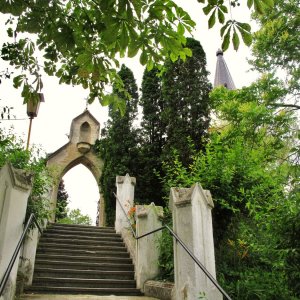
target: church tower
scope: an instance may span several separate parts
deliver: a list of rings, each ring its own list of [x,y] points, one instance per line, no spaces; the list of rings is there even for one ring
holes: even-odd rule
[[[216,54],[217,58],[217,60],[214,83],[214,87],[223,86],[224,86],[228,89],[232,90],[236,89],[235,85],[232,78],[226,63],[223,56],[223,51],[219,49],[218,50]]]

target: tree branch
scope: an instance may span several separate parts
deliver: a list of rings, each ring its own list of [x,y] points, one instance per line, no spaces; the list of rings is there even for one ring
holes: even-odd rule
[[[285,104],[283,103],[279,104],[275,103],[271,103],[270,105],[276,107],[289,107],[297,109],[300,109],[300,105],[292,104]]]

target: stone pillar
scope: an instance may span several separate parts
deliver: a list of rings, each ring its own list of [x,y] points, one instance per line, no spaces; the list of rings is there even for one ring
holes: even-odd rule
[[[148,280],[154,279],[159,273],[158,260],[159,254],[159,250],[157,246],[157,241],[163,232],[159,231],[157,232],[137,240],[137,258],[136,271],[137,287],[143,291],[144,291],[144,283]],[[141,236],[145,234],[162,226],[163,208],[160,206],[155,206],[153,202],[149,205],[136,205],[136,220],[137,236]]]
[[[173,229],[191,251],[212,275],[215,279],[215,261],[211,210],[214,205],[209,191],[202,189],[201,185],[197,183],[190,188],[171,188],[170,197],[170,207],[173,217]],[[174,256],[175,288],[176,300],[193,300],[198,299],[200,291],[205,293],[207,299],[212,300],[217,300],[222,299],[222,295],[215,287],[199,267],[194,262],[179,243],[174,242]]]
[[[134,203],[134,190],[136,182],[136,178],[135,177],[131,177],[127,173],[126,176],[117,176],[116,178],[117,196],[122,205],[124,209],[126,214],[127,214],[131,207],[133,207]],[[124,228],[128,228],[129,226],[126,216],[123,211],[119,204],[119,203],[116,199],[116,213],[115,228],[117,233],[121,233],[122,229]]]
[[[35,228],[30,230],[30,233],[26,236],[21,252],[21,258],[20,256],[21,262],[18,271],[22,276],[22,284],[26,286],[30,285],[32,284],[34,268],[35,261],[36,255],[36,251],[39,238],[39,232],[37,228],[35,227]],[[23,286],[19,288],[21,293],[23,292],[22,290]]]
[[[32,175],[24,171],[13,168],[10,164],[6,164],[0,171],[0,278],[2,278],[17,245],[23,230],[23,226],[27,205],[28,198],[31,191],[31,181]],[[10,274],[4,293],[1,298],[7,300],[13,299],[15,291],[17,271],[19,261],[19,257],[18,257]]]

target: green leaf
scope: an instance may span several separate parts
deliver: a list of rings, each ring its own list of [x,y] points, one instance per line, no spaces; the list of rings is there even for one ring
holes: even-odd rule
[[[144,48],[140,56],[140,62],[143,66],[144,65],[147,63],[148,57],[147,52],[145,50]]]
[[[210,12],[214,7],[209,4],[207,6],[203,8],[203,11],[205,15],[208,15]]]
[[[150,71],[153,69],[154,65],[153,60],[149,59],[151,60],[148,60],[147,65],[147,70]]]
[[[272,8],[274,7],[274,1],[272,0],[263,0],[264,3],[267,7]]]
[[[228,13],[228,10],[226,6],[222,5],[219,6],[220,11],[221,9],[223,13]]]
[[[131,57],[135,57],[139,50],[139,45],[135,42],[134,41],[130,43],[128,47],[128,57],[133,58]]]
[[[234,31],[232,39],[233,44],[234,48],[234,50],[238,50],[240,42],[239,37],[235,29],[234,30]]]
[[[208,25],[209,29],[213,27],[215,25],[216,17],[216,10],[214,10],[210,17],[208,21]]]
[[[185,31],[185,29],[183,25],[181,24],[183,23],[179,23],[177,29],[178,34],[183,35]]]
[[[114,95],[108,94],[110,95],[103,95],[102,99],[100,99],[100,104],[103,106],[107,106],[111,104],[114,100]]]
[[[76,62],[80,65],[85,65],[89,62],[90,62],[92,58],[90,53],[85,52],[80,54],[79,54],[77,58],[76,57]]]
[[[118,23],[110,23],[108,28],[104,31],[102,36],[106,43],[110,44],[116,41],[118,34],[120,28]]]
[[[247,0],[247,5],[249,9],[253,6],[253,4],[254,0]]]
[[[223,39],[222,48],[223,51],[226,51],[228,49],[230,42],[230,28],[229,28],[225,35]]]
[[[225,25],[221,27],[223,28],[220,29],[220,34],[222,38],[223,36],[225,31],[231,23],[231,21],[227,21]]]
[[[183,48],[184,53],[185,51],[186,56],[191,57],[192,57],[192,53],[193,54],[191,49],[189,48]]]
[[[127,45],[128,45],[129,39],[128,32],[124,24],[122,27],[120,38],[120,45],[123,50],[126,49]]]
[[[13,29],[11,27],[7,29],[7,33],[9,37],[13,37]]]
[[[250,33],[248,33],[244,31],[240,31],[243,41],[246,44],[244,45],[250,46],[252,43],[252,34]]]
[[[257,13],[262,14],[264,13],[264,9],[262,0],[254,0],[254,8]]]
[[[177,60],[178,56],[176,55],[172,52],[171,51],[170,57],[173,63],[174,62]]]
[[[221,24],[223,24],[225,20],[225,17],[223,12],[219,9],[218,10],[218,19]]]
[[[179,56],[180,54],[180,59],[183,61],[187,60],[186,59],[186,55],[184,51],[180,51]]]
[[[251,32],[251,28],[250,24],[246,23],[236,22],[237,26],[242,28],[244,30],[248,32]]]
[[[22,84],[23,80],[24,82],[25,76],[26,75],[20,75],[16,76],[13,80],[13,84],[14,88],[19,88]]]

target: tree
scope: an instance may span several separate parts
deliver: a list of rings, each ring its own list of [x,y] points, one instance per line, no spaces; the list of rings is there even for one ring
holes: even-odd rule
[[[165,124],[165,131],[166,141],[164,147],[164,157],[167,158],[172,148],[177,149],[180,156],[185,165],[189,163],[190,153],[188,145],[191,141],[194,144],[197,150],[203,148],[207,134],[210,119],[209,98],[209,93],[211,89],[211,85],[208,80],[208,72],[206,69],[206,59],[205,54],[199,42],[193,39],[187,38],[187,46],[193,51],[193,56],[186,59],[186,61],[179,60],[173,63],[169,60],[166,64],[166,71],[163,77],[162,88],[164,102],[164,108],[162,114],[163,124]]]
[[[218,277],[227,292],[235,299],[296,299],[297,293],[287,279],[287,275],[293,283],[297,282],[295,262],[300,255],[295,242],[291,247],[286,244],[287,235],[282,234],[287,220],[292,221],[285,232],[292,236],[296,233],[293,221],[298,217],[299,196],[295,196],[295,192],[299,190],[299,165],[295,165],[294,133],[290,130],[295,121],[294,114],[287,109],[279,112],[269,104],[269,100],[276,101],[277,96],[277,82],[268,76],[241,90],[230,91],[223,87],[215,90],[211,95],[211,103],[218,122],[210,128],[209,139],[204,151],[194,152],[190,166],[185,166],[177,154],[172,162],[165,165],[166,176],[164,180],[166,188],[173,186],[189,187],[196,182],[200,182],[203,187],[211,191],[215,205],[213,212],[214,232]]]
[[[145,70],[142,85],[142,95],[140,103],[143,109],[141,149],[140,163],[141,167],[140,173],[138,178],[142,187],[143,203],[155,202],[160,205],[164,204],[163,197],[164,193],[162,187],[158,174],[162,175],[162,161],[168,159],[171,149],[176,148],[179,152],[181,157],[187,165],[191,154],[187,145],[192,141],[199,150],[204,142],[209,122],[209,115],[208,94],[211,88],[207,78],[206,61],[205,54],[199,42],[193,39],[187,38],[187,45],[193,52],[193,56],[184,61],[180,59],[174,63],[169,59],[165,65],[165,72],[161,75],[158,69],[154,69],[150,71]]]
[[[124,91],[124,86],[117,73],[116,69],[119,65],[118,56],[124,56],[135,57],[139,52],[141,64],[147,65],[150,70],[154,64],[160,64],[165,57],[169,57],[174,61],[179,58],[184,59],[192,53],[185,45],[186,41],[184,34],[193,30],[195,23],[185,11],[174,2],[169,0],[134,1],[128,0],[117,1],[113,0],[105,1],[92,0],[78,1],[16,0],[12,1],[0,1],[0,13],[8,14],[7,27],[7,32],[12,41],[3,44],[1,48],[1,58],[7,61],[13,66],[22,70],[21,74],[14,77],[14,87],[22,87],[22,95],[26,101],[38,101],[38,93],[42,88],[43,84],[41,78],[40,65],[49,76],[56,75],[62,83],[80,85],[90,90],[89,103],[98,98],[102,104],[111,104],[116,98],[104,94],[105,84],[113,82],[117,91]],[[221,34],[224,38],[223,46],[224,50],[228,48],[230,37],[236,50],[239,45],[239,34],[248,46],[251,42],[251,29],[249,25],[232,19],[226,20],[229,6],[235,6],[235,1],[228,3],[222,0],[218,1],[202,0],[204,13],[209,16],[208,24],[210,28],[218,21],[225,26],[221,29]],[[272,6],[272,0],[257,0],[247,2],[249,8],[253,7],[255,11],[262,12],[264,7]],[[38,35],[36,41],[28,37],[19,38],[19,33],[26,33]],[[37,48],[43,52],[43,58],[37,59]]]
[[[75,209],[71,210],[67,209],[67,216],[63,218],[58,220],[58,223],[64,224],[68,224],[87,225],[91,225],[92,223],[92,222],[91,218],[87,215],[81,214],[83,213],[79,210],[81,209]]]
[[[284,77],[285,87],[291,98],[288,103],[286,99],[279,104],[274,102],[274,105],[300,109],[299,103],[300,81],[299,57],[300,53],[299,41],[300,37],[299,10],[299,0],[286,1],[280,0],[275,2],[275,7],[267,9],[267,10],[265,15],[255,15],[255,20],[259,22],[260,28],[254,35],[254,43],[252,49],[253,58],[251,61],[255,69],[261,72],[276,73],[280,73],[284,70]]]
[[[165,132],[166,127],[162,119],[162,115],[164,107],[164,101],[161,90],[162,86],[161,77],[158,76],[160,70],[156,69],[149,71],[145,69],[143,77],[142,84],[140,104],[143,110],[141,126],[141,141],[140,170],[138,178],[139,182],[137,183],[141,186],[140,193],[144,204],[154,202],[158,205],[162,205],[162,184],[156,173],[162,173],[162,167],[161,156],[163,147],[165,143]]]
[[[115,181],[117,175],[124,175],[127,173],[135,175],[139,173],[137,170],[138,151],[137,147],[138,143],[137,136],[137,131],[134,127],[134,121],[137,115],[138,91],[137,86],[132,71],[124,65],[122,65],[119,75],[122,79],[127,93],[131,96],[130,100],[125,97],[124,93],[119,93],[118,97],[124,101],[126,107],[122,108],[125,114],[121,117],[121,112],[111,105],[109,109],[109,119],[106,127],[102,133],[103,139],[101,139],[96,147],[98,150],[101,157],[104,161],[104,165],[101,179],[101,189],[102,189],[106,204],[105,206],[107,219],[106,221],[108,225],[113,225],[115,218],[115,196],[112,194],[115,189]]]
[[[65,187],[63,179],[62,179],[59,184],[58,188],[57,199],[57,206],[55,218],[57,222],[58,221],[63,218],[67,217],[67,208],[69,195],[65,189]]]

